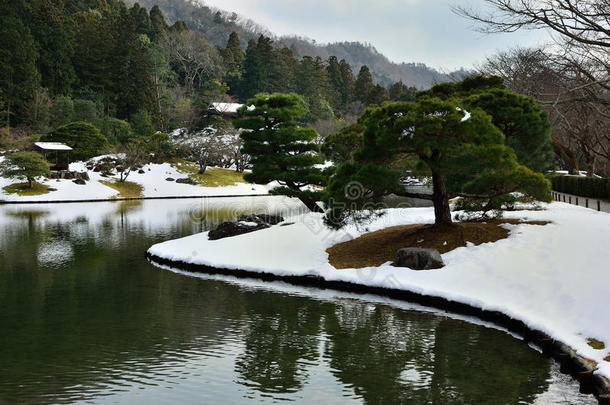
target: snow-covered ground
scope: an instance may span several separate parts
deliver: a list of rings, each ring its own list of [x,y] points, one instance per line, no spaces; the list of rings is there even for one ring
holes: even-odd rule
[[[552,221],[549,225],[506,225],[511,231],[509,238],[493,243],[459,248],[443,255],[445,268],[434,271],[414,271],[385,264],[376,268],[337,270],[329,263],[326,249],[338,243],[353,239],[363,233],[397,225],[433,222],[433,208],[388,209],[386,215],[376,220],[365,229],[350,227],[340,231],[332,231],[323,226],[321,214],[305,214],[286,219],[296,224],[283,227],[279,226],[235,237],[212,241],[207,241],[207,232],[158,244],[150,248],[149,253],[166,259],[229,269],[238,269],[282,275],[316,275],[330,281],[342,281],[380,287],[398,288],[432,296],[442,297],[483,309],[500,311],[574,348],[580,355],[599,363],[598,373],[610,378],[610,362],[603,359],[610,355],[610,317],[607,312],[610,307],[610,215],[562,203],[543,205],[547,210],[508,212],[507,217]],[[606,349],[596,350],[587,344],[587,338],[594,338],[605,343]]]
[[[144,186],[143,197],[171,197],[180,196],[184,197],[199,196],[232,195],[267,194],[271,186],[237,183],[235,185],[219,187],[205,187],[166,181],[166,178],[178,179],[188,177],[188,175],[179,171],[168,163],[161,164],[148,164],[142,168],[146,173],[131,172],[127,180]],[[69,180],[40,180],[41,183],[57,190],[46,194],[35,196],[22,196],[6,193],[2,188],[10,184],[23,182],[19,180],[0,177],[0,200],[11,201],[53,201],[109,199],[118,195],[117,191],[101,183],[100,180],[112,181],[119,176],[107,177],[102,177],[100,173],[88,171],[90,179],[86,185],[78,185]],[[84,162],[70,163],[70,171],[87,172]]]

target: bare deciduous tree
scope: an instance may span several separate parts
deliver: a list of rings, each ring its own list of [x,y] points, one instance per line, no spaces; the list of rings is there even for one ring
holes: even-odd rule
[[[116,169],[119,175],[119,182],[125,182],[132,171],[137,169],[145,163],[146,163],[146,156],[145,145],[139,141],[130,141],[118,147],[119,154],[118,156]]]
[[[494,10],[486,13],[462,7],[454,8],[457,13],[480,23],[479,30],[486,33],[511,32],[521,29],[547,29],[552,32],[557,46],[548,50],[517,50],[499,55],[488,60],[481,70],[504,77],[509,88],[514,91],[530,95],[546,106],[552,121],[554,143],[558,152],[567,161],[572,160],[571,171],[577,170],[576,156],[585,161],[591,170],[609,174],[610,164],[608,153],[610,146],[609,132],[610,126],[610,0],[484,0]]]
[[[164,45],[170,57],[170,62],[180,74],[185,86],[189,92],[202,86],[206,81],[221,78],[223,69],[223,61],[217,49],[210,45],[205,35],[197,31],[187,31],[169,33],[164,38]]]

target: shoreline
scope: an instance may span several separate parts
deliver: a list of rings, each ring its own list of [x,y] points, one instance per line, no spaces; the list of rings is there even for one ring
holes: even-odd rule
[[[406,289],[389,288],[336,280],[327,280],[320,276],[304,275],[279,275],[268,272],[260,272],[238,269],[219,268],[201,264],[196,264],[183,261],[166,259],[155,255],[147,251],[144,256],[154,265],[167,266],[188,272],[230,276],[237,278],[251,278],[267,281],[280,281],[295,285],[323,289],[329,289],[360,294],[373,294],[435,308],[473,317],[498,325],[522,337],[524,343],[532,343],[539,347],[544,354],[552,358],[560,364],[562,372],[570,375],[579,382],[583,392],[593,394],[597,399],[600,405],[610,405],[610,380],[598,374],[594,374],[595,367],[594,362],[577,354],[575,350],[541,331],[528,326],[522,321],[511,317],[499,311],[488,310],[461,302],[448,299],[443,297],[423,294]]]
[[[186,199],[207,199],[224,198],[255,197],[268,197],[273,196],[270,194],[230,194],[226,195],[212,195],[190,196],[170,196],[148,197],[113,198],[101,199],[64,200],[43,200],[39,201],[33,200],[22,201],[16,200],[12,201],[0,200],[0,205],[15,205],[26,204],[30,205],[37,204],[52,204],[75,203],[115,202],[150,200],[163,200]]]

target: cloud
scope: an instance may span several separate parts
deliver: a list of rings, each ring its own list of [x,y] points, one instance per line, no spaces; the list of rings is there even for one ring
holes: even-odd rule
[[[478,8],[483,7],[483,0],[374,0],[206,0],[206,4],[230,11],[234,11],[261,24],[277,34],[306,36],[320,42],[357,41],[370,43],[392,60],[398,62],[423,62],[435,67],[447,69],[472,66],[498,50],[518,45],[527,46],[538,44],[547,37],[537,32],[527,31],[510,34],[487,36],[474,31],[471,22],[453,13],[450,5],[456,4]]]

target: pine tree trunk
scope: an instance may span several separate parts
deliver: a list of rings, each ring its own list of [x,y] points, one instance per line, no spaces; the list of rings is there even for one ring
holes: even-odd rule
[[[433,171],[433,193],[432,200],[434,205],[435,219],[435,225],[448,225],[452,224],[451,214],[448,195],[446,188],[446,179],[444,174]]]
[[[310,211],[318,213],[324,213],[324,210],[318,205],[316,201],[302,197],[299,197],[300,200]]]
[[[11,101],[10,99],[7,103],[7,135],[11,136],[10,135],[10,130],[11,122],[10,124],[11,106]]]

